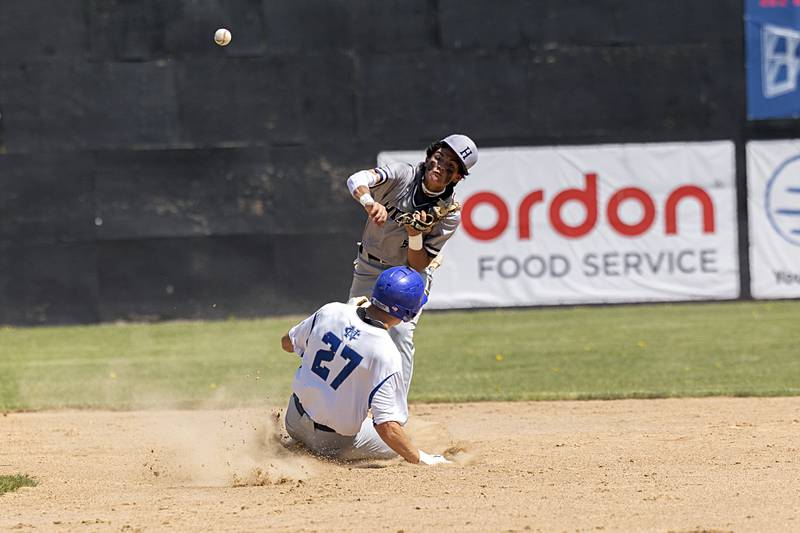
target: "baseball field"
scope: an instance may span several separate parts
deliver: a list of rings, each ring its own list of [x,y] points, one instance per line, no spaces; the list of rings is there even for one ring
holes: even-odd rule
[[[147,530],[274,531],[800,531],[800,301],[682,304],[426,313],[419,324],[409,433],[425,451],[447,454],[455,464],[424,468],[395,461],[342,464],[311,458],[286,440],[280,419],[298,359],[280,350],[280,336],[301,317],[228,321],[0,329],[0,529],[60,531],[142,531]]]

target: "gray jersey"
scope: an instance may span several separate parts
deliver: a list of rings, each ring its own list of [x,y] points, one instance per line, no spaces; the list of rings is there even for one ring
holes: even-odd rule
[[[404,227],[397,224],[396,217],[401,213],[411,213],[434,206],[441,198],[449,205],[455,202],[452,184],[441,195],[433,197],[427,195],[420,189],[424,171],[421,165],[415,167],[406,163],[393,163],[374,169],[375,183],[370,185],[370,192],[376,201],[382,204],[387,209],[388,219],[381,227],[368,219],[362,238],[363,251],[379,258],[389,265],[398,266],[406,264],[407,258],[408,235]],[[423,247],[432,256],[438,255],[445,243],[452,235],[460,223],[460,212],[453,212],[435,224],[429,233],[423,235]]]

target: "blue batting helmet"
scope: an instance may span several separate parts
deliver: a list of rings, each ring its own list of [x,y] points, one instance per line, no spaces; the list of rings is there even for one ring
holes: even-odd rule
[[[371,303],[393,316],[407,322],[413,319],[427,301],[427,297],[425,293],[425,282],[416,270],[406,266],[399,266],[387,269],[379,276],[372,293]]]

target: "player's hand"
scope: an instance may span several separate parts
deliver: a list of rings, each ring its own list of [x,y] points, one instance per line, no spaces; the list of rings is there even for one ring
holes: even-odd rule
[[[373,202],[364,206],[365,210],[372,221],[379,226],[383,225],[387,219],[387,211],[385,207],[381,204],[377,202]]]
[[[404,227],[406,230],[408,235],[411,236],[419,235],[424,232],[419,230],[410,224],[406,224]],[[413,215],[415,219],[420,221],[424,223],[428,220],[428,214],[424,211],[415,211]]]
[[[368,307],[370,304],[370,299],[366,296],[360,296],[351,298],[347,301],[347,305],[353,305],[357,307]]]
[[[430,466],[442,464],[448,464],[452,462],[448,460],[443,456],[441,455],[431,455],[419,449],[419,464],[429,465]]]

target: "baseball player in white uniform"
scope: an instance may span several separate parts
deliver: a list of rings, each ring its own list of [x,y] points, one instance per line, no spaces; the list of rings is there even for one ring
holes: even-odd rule
[[[349,297],[353,299],[368,294],[381,272],[393,266],[408,265],[426,277],[427,287],[430,287],[432,269],[428,268],[460,224],[460,215],[455,204],[454,186],[466,177],[478,158],[477,146],[468,136],[453,134],[427,147],[425,161],[416,165],[397,163],[357,172],[348,178],[347,183],[350,193],[364,208],[368,216],[354,264],[354,272]],[[420,315],[391,329],[390,334],[402,357],[402,371],[403,383],[407,393],[411,383],[414,355],[413,334]],[[424,230],[420,230],[409,224],[402,224],[410,213],[415,219],[434,223]],[[435,207],[441,207],[447,214],[438,221],[433,213]]]
[[[387,331],[392,327],[413,319],[427,300],[424,281],[416,271],[407,267],[395,267],[384,271],[379,277],[372,292],[371,305],[362,307],[340,303],[329,303],[291,329],[282,339],[282,349],[301,356],[301,364],[294,377],[291,397],[285,414],[285,427],[290,436],[318,454],[342,460],[393,458],[398,454],[410,463],[434,465],[448,462],[443,456],[428,454],[414,447],[403,429],[408,417],[407,396],[401,373],[401,358]],[[373,416],[368,418],[370,408]]]

